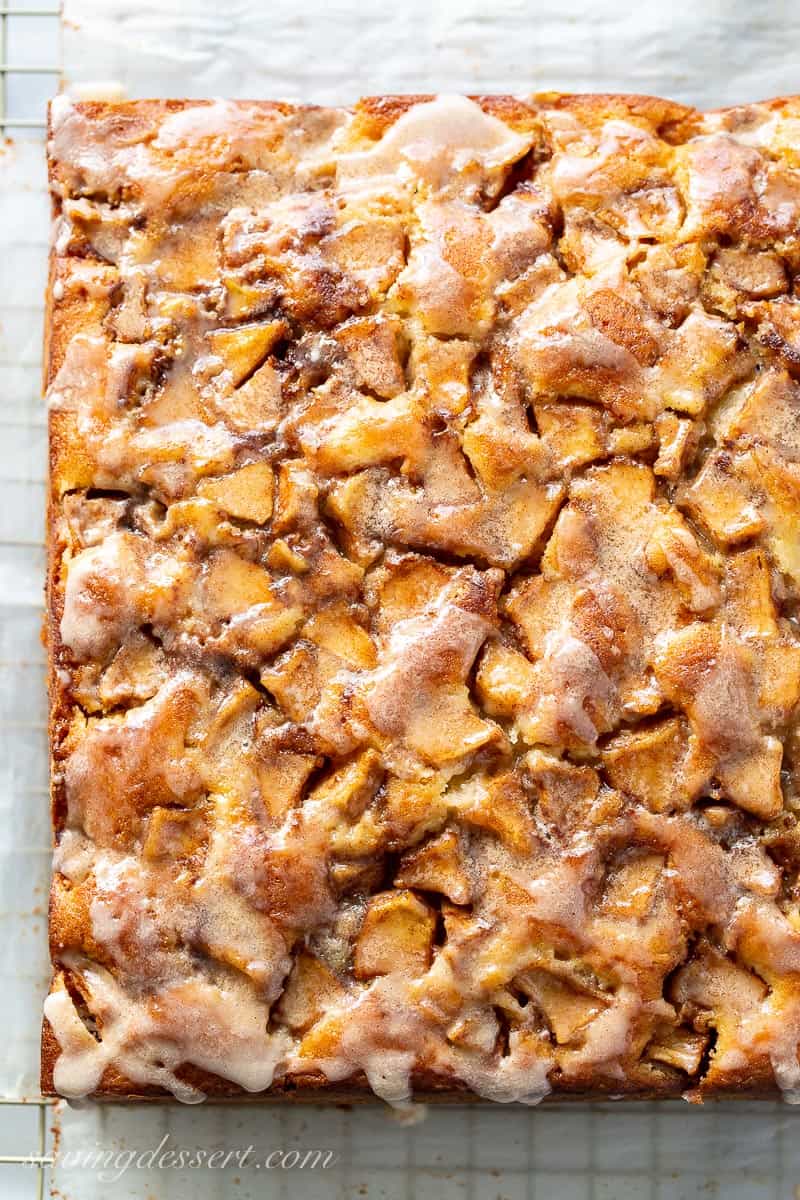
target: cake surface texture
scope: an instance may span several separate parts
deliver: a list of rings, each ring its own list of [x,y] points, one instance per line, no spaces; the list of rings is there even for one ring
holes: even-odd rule
[[[49,915],[53,978],[43,1026],[43,1092],[114,1097],[377,1096],[401,1106],[414,1094],[534,1103],[548,1096],[782,1095],[800,1100],[800,628],[800,99],[783,99],[707,113],[648,97],[548,95],[532,97],[381,97],[336,110],[261,102],[52,102],[48,149],[54,220],[45,347],[50,446],[48,622],[55,857]]]

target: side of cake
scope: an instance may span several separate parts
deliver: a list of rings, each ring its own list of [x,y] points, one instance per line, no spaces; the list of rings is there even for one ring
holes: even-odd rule
[[[800,99],[784,99],[706,114],[651,97],[550,95],[534,97],[384,97],[339,110],[244,102],[52,103],[48,157],[55,218],[45,346],[51,453],[48,610],[55,859],[50,914],[53,984],[44,1009],[43,1091],[71,1096],[377,1095],[403,1105],[413,1092],[534,1103],[548,1095],[800,1094],[800,832],[798,828],[800,511]]]

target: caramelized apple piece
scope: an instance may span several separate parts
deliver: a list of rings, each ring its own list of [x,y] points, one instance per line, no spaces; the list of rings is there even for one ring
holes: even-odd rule
[[[147,822],[147,831],[143,843],[142,852],[145,858],[151,860],[166,860],[172,862],[188,859],[198,852],[208,838],[208,829],[203,811],[190,809],[186,810],[156,807],[151,812]]]
[[[413,888],[441,893],[449,898],[453,903],[463,905],[469,903],[472,893],[471,881],[466,869],[460,839],[455,830],[449,830],[403,856],[399,870],[394,880],[394,887]]]
[[[653,470],[656,475],[671,480],[677,479],[687,463],[694,449],[697,436],[696,423],[687,418],[683,418],[672,412],[666,410],[657,417],[655,427],[659,445],[659,451]]]
[[[509,849],[520,854],[530,854],[537,840],[535,824],[531,812],[530,803],[517,776],[512,773],[506,773],[494,778],[475,781],[475,786],[470,788],[459,807],[459,812],[465,823],[494,834]]]
[[[664,871],[665,863],[662,855],[645,853],[634,855],[615,869],[607,880],[601,906],[604,912],[613,917],[641,919],[647,916],[654,902],[656,889]]]
[[[542,970],[531,970],[517,977],[515,984],[534,1000],[542,1011],[558,1043],[565,1044],[572,1042],[589,1023],[604,1010],[605,1005],[598,997],[575,991],[562,980]]]
[[[238,387],[263,361],[286,330],[286,323],[280,320],[258,324],[241,325],[231,329],[214,330],[208,335],[211,352],[222,360],[223,368],[230,373],[234,388]]]
[[[710,1038],[707,1034],[695,1032],[689,1029],[665,1026],[657,1031],[653,1039],[646,1047],[645,1057],[650,1060],[666,1064],[690,1075],[696,1075]]]
[[[366,979],[395,972],[416,976],[425,972],[430,964],[435,926],[435,915],[432,909],[409,890],[397,890],[376,895],[371,898],[356,944],[354,963],[354,973],[358,979]]]
[[[385,399],[391,399],[405,389],[405,379],[398,352],[398,326],[384,319],[370,317],[353,320],[336,331],[336,339],[343,347],[352,365],[357,385],[368,389]]]
[[[763,498],[759,488],[751,481],[753,465],[749,455],[732,455],[726,451],[718,451],[709,455],[698,477],[686,492],[686,501],[691,513],[703,523],[718,542],[725,546],[735,545],[758,535],[764,530],[766,523],[760,510]]]
[[[275,1011],[276,1018],[294,1032],[304,1032],[317,1022],[324,1013],[342,1002],[346,995],[346,990],[336,976],[328,967],[309,951],[304,949],[298,953],[293,968]]]
[[[211,500],[220,508],[235,518],[264,525],[272,515],[273,492],[273,478],[271,465],[264,462],[256,462],[241,468],[225,477],[203,479],[198,486],[199,495]]]
[[[670,718],[648,728],[623,732],[607,744],[603,752],[603,762],[610,782],[656,812],[687,808],[705,781],[705,774],[696,768],[697,754],[696,740],[683,721],[677,718]]]

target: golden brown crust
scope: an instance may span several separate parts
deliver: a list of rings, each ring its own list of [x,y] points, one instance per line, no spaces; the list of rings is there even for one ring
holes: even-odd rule
[[[354,1075],[341,1086],[332,1085],[321,1071],[309,1071],[275,1079],[269,1091],[255,1097],[261,1102],[347,1105],[374,1102],[375,1095],[369,1082],[363,1074]],[[545,1104],[572,1101],[581,1103],[617,1099],[648,1101],[679,1098],[685,1094],[685,1079],[665,1074],[660,1080],[650,1080],[646,1088],[623,1080],[615,1084],[588,1076],[584,1079],[557,1080],[559,1086],[541,1101]],[[748,1068],[731,1075],[724,1087],[702,1095],[688,1094],[686,1098],[693,1102],[709,1100],[774,1100],[781,1097],[770,1068],[754,1071]],[[449,1104],[482,1103],[481,1098],[457,1079],[437,1076],[430,1072],[414,1071],[410,1082],[415,1099],[423,1104]],[[163,1089],[138,1085],[109,1067],[104,1075],[96,1096],[106,1101],[131,1102],[153,1101],[162,1102],[170,1094]],[[185,1077],[211,1100],[253,1103],[254,1097],[219,1077],[195,1068],[186,1070]],[[41,1089],[44,1096],[58,1096],[53,1074],[60,1048],[47,1020],[43,1024],[41,1050]]]
[[[50,118],[50,174],[56,229],[48,286],[45,357],[50,437],[47,630],[56,865],[49,908],[53,981],[42,1038],[42,1091],[123,1099],[197,1096],[350,1100],[368,1096],[519,1100],[615,1095],[704,1097],[800,1091],[800,851],[798,793],[800,414],[800,160],[797,97],[705,114],[655,97],[544,95],[532,97],[371,97],[341,111],[263,102],[56,103]]]

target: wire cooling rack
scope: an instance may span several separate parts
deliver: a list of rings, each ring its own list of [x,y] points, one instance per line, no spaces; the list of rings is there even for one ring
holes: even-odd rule
[[[45,129],[45,100],[55,91],[61,72],[60,49],[60,7],[27,5],[21,0],[16,4],[0,7],[0,133],[4,136],[22,129],[33,132]],[[37,56],[28,60],[26,54],[29,46]]]
[[[0,548],[0,691],[0,747],[8,836],[2,847],[2,915],[4,954],[2,964],[2,1018],[9,1053],[0,1098],[0,1194],[13,1200],[43,1200],[52,1161],[51,1102],[35,1094],[35,1081],[21,1064],[36,1061],[34,996],[40,987],[43,950],[34,948],[44,932],[44,888],[46,848],[46,780],[37,776],[28,750],[35,739],[43,740],[41,686],[44,665],[37,641],[37,580],[42,564],[41,524],[44,420],[40,405],[38,347],[42,303],[35,264],[43,255],[48,228],[36,217],[46,214],[41,177],[36,183],[35,159],[41,158],[46,100],[57,88],[61,70],[60,7],[19,2],[0,7],[0,137],[2,141],[2,296],[0,300]]]
[[[0,1167],[16,1169],[17,1187],[13,1183],[9,1192],[2,1188],[3,1192],[16,1198],[17,1193],[21,1196],[36,1196],[36,1200],[44,1200],[46,1171],[53,1164],[53,1156],[49,1151],[50,1141],[47,1121],[48,1109],[52,1106],[49,1100],[40,1097],[25,1101],[5,1097],[0,1100],[0,1120],[4,1127],[4,1140],[12,1127],[16,1133],[16,1126],[23,1125],[21,1132],[26,1139],[23,1144],[32,1144],[31,1152],[0,1155]],[[24,1120],[29,1109],[34,1109],[34,1122]],[[24,1119],[15,1121],[9,1116],[10,1110],[16,1110],[17,1116]],[[4,1176],[0,1176],[0,1184],[4,1183]]]
[[[398,1128],[379,1108],[362,1110],[151,1106],[135,1110],[89,1105],[63,1112],[60,1149],[50,1128],[54,1109],[36,1092],[39,1014],[48,971],[44,928],[49,865],[43,657],[38,640],[44,560],[42,543],[46,428],[40,390],[40,344],[48,217],[42,146],[46,99],[56,91],[61,73],[83,81],[120,77],[134,95],[157,93],[160,79],[173,94],[272,94],[276,89],[270,66],[279,47],[284,75],[301,82],[307,100],[323,100],[307,64],[331,61],[325,13],[333,8],[343,46],[356,45],[364,17],[358,0],[327,5],[308,0],[300,21],[295,0],[272,0],[263,80],[222,79],[219,63],[237,63],[264,23],[260,0],[236,0],[221,17],[218,0],[69,0],[64,39],[56,5],[0,2],[0,136],[13,139],[0,154],[0,1045],[0,1198],[42,1200],[51,1184],[65,1200],[104,1200],[111,1192],[122,1200],[210,1200],[215,1199],[352,1200],[611,1200],[800,1200],[800,1141],[796,1113],[783,1106],[745,1103],[693,1109],[686,1104],[555,1106],[532,1111],[472,1108],[435,1111],[415,1129]],[[114,1182],[94,1166],[67,1163],[69,1152],[151,1150],[166,1136],[172,1147],[256,1147],[257,1154],[308,1147],[333,1151],[338,1161],[330,1171],[258,1171],[257,1156],[246,1170],[177,1172],[134,1167]],[[508,32],[525,6],[515,0],[461,0],[451,7],[498,46],[514,43]],[[390,24],[379,41],[424,59],[429,0],[407,0],[385,10],[415,33],[406,39]],[[438,54],[438,46],[458,43],[445,15],[437,15],[435,77],[404,76],[395,84],[409,90],[463,90],[451,60]],[[758,19],[786,31],[791,0],[765,0]],[[524,80],[525,66],[494,59],[503,80]],[[750,0],[718,0],[713,9],[744,15]],[[359,88],[354,75],[339,67],[347,96]],[[670,20],[679,28],[686,0],[674,0]],[[612,0],[586,1],[587,13],[615,6]],[[727,63],[728,50],[714,42],[710,50]],[[565,74],[562,87],[588,85]],[[669,83],[652,82],[652,90],[674,92]],[[576,9],[577,0],[561,0],[557,8]],[[215,65],[213,78],[203,74],[204,62]],[[493,76],[485,90],[500,88]],[[376,80],[361,89],[380,90]]]

